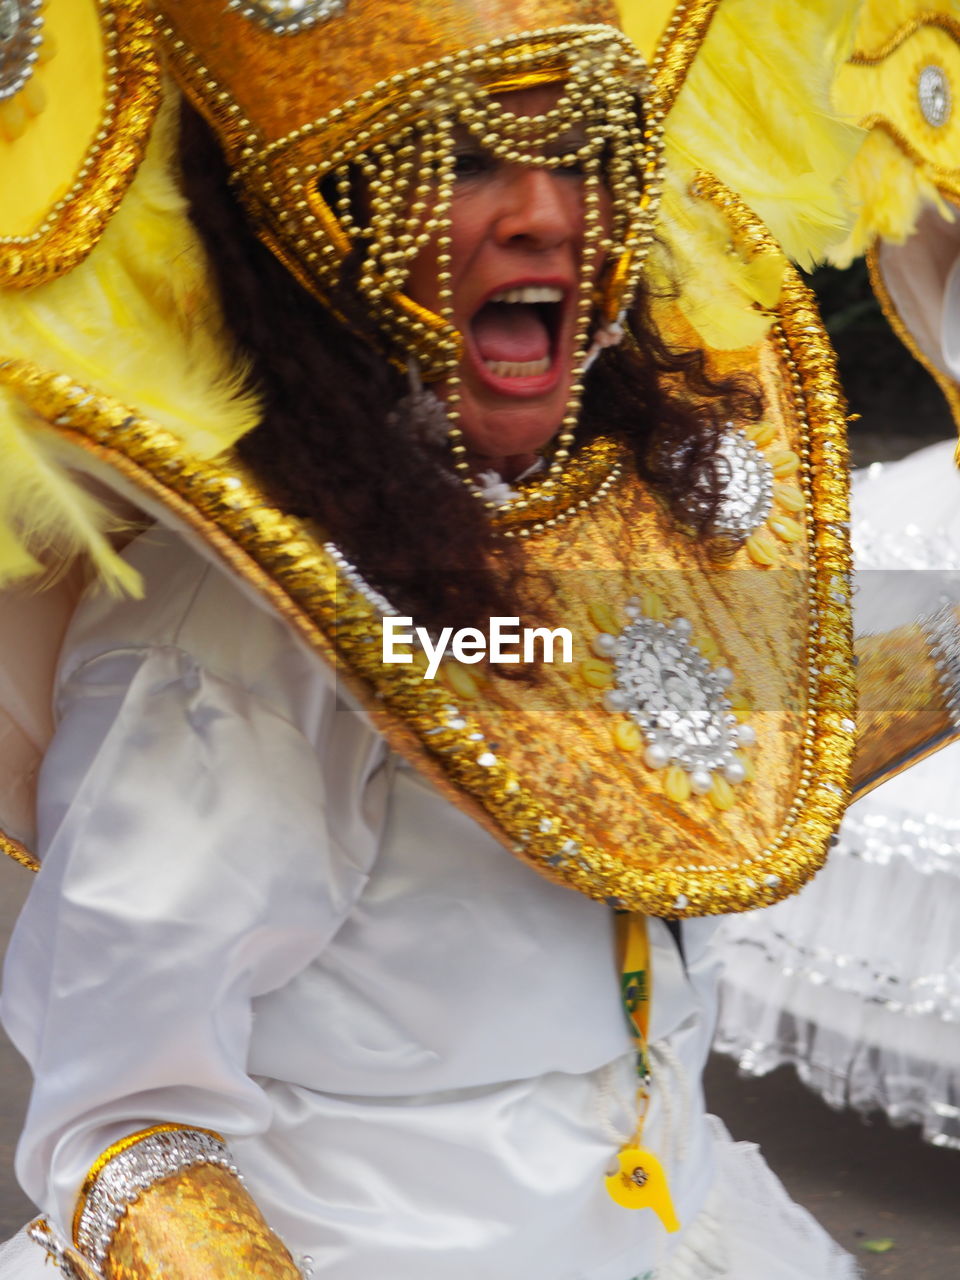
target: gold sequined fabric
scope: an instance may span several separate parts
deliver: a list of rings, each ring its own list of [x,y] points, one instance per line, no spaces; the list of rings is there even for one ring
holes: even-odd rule
[[[157,1183],[130,1205],[119,1224],[104,1265],[105,1280],[235,1280],[299,1280],[300,1273],[286,1247],[272,1231],[239,1179],[227,1170],[213,1165],[198,1165]]]
[[[928,642],[916,624],[880,635],[864,636],[857,641],[859,707],[858,712],[858,743],[854,759],[853,780],[854,796],[859,797],[960,736],[950,720]]]
[[[160,0],[155,4],[174,63],[205,110],[218,122],[229,160],[236,166],[249,158],[248,146],[268,147],[361,97],[376,85],[475,47],[509,37],[531,40],[546,51],[552,41],[544,33],[556,28],[602,24],[618,25],[615,6],[607,0],[451,0],[434,6],[414,0],[351,0],[331,18],[295,35],[276,36],[218,0]],[[348,110],[343,116],[343,128],[359,127],[360,120]],[[216,99],[219,91],[227,92],[227,102]]]

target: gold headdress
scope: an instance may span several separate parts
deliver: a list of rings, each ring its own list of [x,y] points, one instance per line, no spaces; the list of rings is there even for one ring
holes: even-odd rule
[[[415,356],[429,379],[455,372],[461,345],[441,296],[440,315],[431,314],[403,293],[411,263],[425,244],[441,236],[440,269],[443,273],[443,238],[453,182],[457,131],[501,159],[554,167],[577,162],[595,192],[603,175],[614,205],[604,309],[611,319],[628,303],[649,244],[656,205],[659,132],[656,121],[644,128],[637,106],[647,87],[645,63],[617,27],[615,10],[603,0],[525,0],[521,3],[455,3],[427,7],[404,0],[319,0],[294,7],[256,3],[228,9],[216,0],[167,0],[159,5],[161,37],[181,85],[219,134],[235,184],[260,235],[309,291],[335,304],[345,258],[362,250],[364,258],[357,285],[395,352]],[[517,117],[498,101],[498,93],[545,83],[562,83],[562,97],[546,116]],[[284,18],[292,9],[298,16],[292,32]],[[588,241],[600,232],[587,226]]]
[[[870,132],[849,173],[851,197],[857,216],[849,236],[830,255],[842,267],[865,252],[874,289],[894,330],[939,385],[960,429],[960,386],[943,349],[941,317],[948,278],[960,251],[960,0],[942,0],[936,5],[913,0],[866,0],[861,12],[852,55],[838,76],[835,94],[838,108]]]
[[[525,0],[518,4],[470,0],[428,7],[405,0],[321,0],[292,7],[258,2],[225,8],[218,0],[160,0],[160,36],[182,88],[217,131],[236,187],[257,232],[306,289],[342,314],[344,264],[363,261],[349,287],[362,298],[389,355],[404,364],[412,358],[427,381],[443,378],[453,464],[469,484],[467,453],[458,424],[458,368],[464,344],[453,321],[449,266],[449,221],[459,145],[468,144],[502,161],[554,168],[575,164],[584,175],[584,251],[581,265],[575,342],[582,362],[554,449],[547,485],[561,473],[573,442],[594,314],[595,265],[604,253],[601,320],[613,321],[629,304],[650,246],[659,192],[660,117],[643,120],[641,102],[647,89],[646,64],[616,25],[616,12],[607,0]],[[415,260],[428,243],[436,247],[439,294],[435,312],[409,297],[405,286]],[[563,86],[558,101],[545,115],[516,116],[499,94],[546,83]],[[612,206],[609,234],[601,225],[601,185]]]

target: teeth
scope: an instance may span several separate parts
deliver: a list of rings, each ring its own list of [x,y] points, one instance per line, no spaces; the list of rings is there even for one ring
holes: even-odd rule
[[[514,378],[540,376],[548,372],[552,361],[548,355],[538,360],[526,362],[496,361],[488,360],[484,362],[487,369],[496,376]]]
[[[489,302],[518,303],[557,303],[563,301],[564,293],[561,288],[550,286],[527,285],[506,289],[492,296]]]

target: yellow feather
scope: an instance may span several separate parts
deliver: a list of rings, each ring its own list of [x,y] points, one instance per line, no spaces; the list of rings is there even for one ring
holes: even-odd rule
[[[738,259],[731,250],[729,233],[724,244],[688,189],[699,169],[711,172],[740,197],[767,226],[787,256],[807,267],[824,256],[829,246],[843,237],[851,220],[842,179],[865,135],[833,112],[829,99],[835,72],[850,51],[857,7],[846,0],[723,0],[667,121],[668,165],[672,185],[661,219],[664,238],[673,250],[688,317],[708,344],[725,345],[751,331],[758,338],[769,324],[763,312],[777,301],[784,262]]]
[[[114,551],[107,534],[118,531],[118,523],[112,513],[85,490],[60,459],[60,440],[35,422],[28,421],[26,413],[7,398],[0,400],[0,455],[4,461],[0,473],[0,586],[41,573],[45,575],[62,571],[76,555],[83,554],[90,560],[93,570],[109,590],[139,594],[139,576]]]
[[[936,189],[944,169],[955,169],[960,126],[955,103],[942,126],[934,128],[925,122],[917,103],[917,76],[924,65],[940,66],[956,85],[957,48],[945,30],[929,19],[938,16],[960,20],[960,0],[949,0],[934,7],[917,0],[865,0],[856,34],[856,50],[872,56],[886,50],[881,62],[848,64],[837,79],[835,100],[850,117],[872,123],[871,135],[851,167],[848,186],[856,220],[849,235],[830,251],[831,260],[842,267],[865,251],[877,237],[900,244],[909,237],[925,204],[934,203],[946,220],[953,221],[952,210]],[[900,32],[906,35],[902,43],[893,42]],[[912,24],[925,18],[915,30]]]
[[[845,240],[830,251],[829,258],[837,266],[846,267],[869,247],[878,236],[898,245],[909,237],[924,206],[930,203],[935,204],[946,221],[953,221],[954,214],[933,183],[900,149],[885,132],[874,130],[851,168],[849,179],[850,201],[858,211],[856,222]]]
[[[172,94],[158,121],[145,160],[118,211],[89,257],[69,274],[49,284],[24,292],[9,290],[0,295],[0,357],[24,358],[44,368],[67,374],[138,410],[180,436],[189,452],[211,457],[230,446],[259,420],[258,398],[243,386],[246,371],[227,341],[200,242],[188,219],[186,204],[175,183],[176,100]],[[83,552],[111,590],[137,591],[137,577],[110,547],[113,516],[78,483],[60,457],[54,437],[39,422],[21,417],[7,398],[0,405],[0,584],[17,579]]]
[[[53,283],[24,292],[7,291],[0,298],[0,352],[67,373],[138,409],[181,437],[191,451],[207,456],[220,452],[258,422],[257,397],[243,390],[245,369],[226,340],[200,242],[188,219],[185,200],[175,186],[175,103],[171,98],[160,117],[140,172],[97,246],[79,267]]]

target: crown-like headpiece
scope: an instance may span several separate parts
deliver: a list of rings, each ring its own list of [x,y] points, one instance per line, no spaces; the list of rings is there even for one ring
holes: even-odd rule
[[[449,376],[459,360],[460,342],[441,293],[439,315],[425,310],[404,294],[410,265],[428,240],[438,244],[441,282],[458,129],[500,160],[555,167],[577,162],[585,174],[586,248],[601,252],[599,225],[588,225],[602,181],[610,191],[614,220],[606,241],[603,311],[611,319],[628,303],[651,237],[658,183],[659,121],[644,120],[640,104],[646,88],[646,64],[618,27],[615,7],[604,0],[459,0],[440,4],[409,0],[162,0],[156,6],[170,63],[187,95],[214,127],[256,231],[306,288],[336,309],[344,264],[353,255],[359,272],[357,286],[393,356],[415,356],[427,377]],[[557,104],[544,116],[517,117],[503,104],[503,93],[546,83],[563,86]]]

